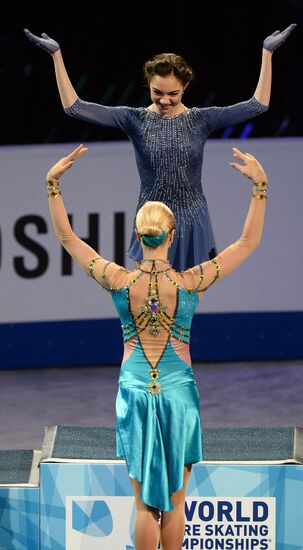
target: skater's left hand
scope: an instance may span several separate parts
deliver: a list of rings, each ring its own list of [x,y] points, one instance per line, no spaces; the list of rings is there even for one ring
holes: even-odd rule
[[[285,42],[285,41],[293,31],[297,25],[298,24],[292,23],[294,24],[289,25],[285,30],[281,32],[278,30],[276,31],[265,39],[263,43],[263,48],[271,52],[272,52]]]
[[[239,160],[243,161],[244,164],[235,163],[235,162],[230,163],[230,167],[231,166],[242,174],[255,183],[268,182],[268,179],[264,169],[257,159],[250,154],[241,152],[239,149],[234,147],[232,149],[233,153],[233,157]]]

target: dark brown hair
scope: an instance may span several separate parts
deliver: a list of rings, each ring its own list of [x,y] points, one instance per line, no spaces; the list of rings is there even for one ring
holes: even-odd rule
[[[173,74],[177,79],[181,81],[184,86],[190,82],[195,77],[192,69],[184,59],[184,58],[173,53],[162,53],[154,56],[145,62],[143,67],[144,77],[149,85],[152,78],[156,75],[164,77]]]

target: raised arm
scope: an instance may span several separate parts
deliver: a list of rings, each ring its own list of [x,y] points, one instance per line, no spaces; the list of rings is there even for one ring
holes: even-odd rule
[[[75,160],[84,154],[88,150],[82,144],[68,155],[60,159],[47,173],[46,180],[51,217],[56,236],[60,243],[72,257],[84,270],[95,278],[104,288],[109,288],[111,284],[120,271],[125,271],[119,266],[110,262],[102,257],[90,246],[78,237],[74,232],[70,224],[59,187],[59,179],[73,164]]]
[[[104,126],[119,128],[126,132],[127,118],[127,109],[122,107],[109,107],[85,101],[79,98],[68,76],[58,42],[51,38],[46,33],[42,33],[41,37],[32,34],[28,29],[24,29],[25,34],[34,44],[50,54],[53,59],[58,90],[63,108],[67,114],[79,119]]]
[[[254,95],[255,99],[263,105],[268,106],[270,101],[272,78],[272,53],[280,46],[281,46],[293,31],[297,24],[290,24],[282,33],[278,30],[266,38],[263,43],[262,58],[261,68],[258,83]]]
[[[251,155],[247,153],[242,153],[238,148],[233,148],[233,156],[237,159],[243,161],[243,165],[233,162],[229,164],[253,182],[252,196],[248,212],[240,238],[235,242],[225,249],[212,260],[204,263],[189,270],[198,284],[198,289],[201,295],[211,285],[217,280],[221,280],[237,268],[258,246],[261,240],[265,213],[267,185],[268,181],[266,173],[260,163]]]
[[[82,144],[68,155],[60,159],[48,172],[46,178],[46,182],[48,194],[49,206],[54,229],[56,235],[59,242],[67,251],[80,265],[87,272],[89,262],[93,258],[98,256],[97,252],[78,237],[74,232],[70,224],[59,187],[59,180],[64,173],[72,166],[75,160],[84,154],[87,150]]]
[[[55,40],[49,37],[46,33],[42,33],[41,37],[32,34],[28,29],[24,29],[25,34],[32,42],[45,51],[52,55],[54,63],[57,85],[63,108],[67,108],[74,104],[78,97],[76,91],[75,91],[67,73],[59,45]]]
[[[263,43],[262,60],[260,73],[257,86],[254,95],[251,99],[230,106],[222,107],[210,107],[204,109],[207,121],[209,133],[217,129],[236,125],[252,118],[264,112],[268,109],[270,99],[272,76],[272,55],[273,51],[283,44],[288,37],[292,32],[297,24],[292,24],[282,32],[276,31],[265,39]]]
[[[64,109],[68,108],[75,103],[78,98],[77,94],[68,76],[60,49],[59,49],[54,52],[53,57],[56,79],[58,89],[62,105]]]

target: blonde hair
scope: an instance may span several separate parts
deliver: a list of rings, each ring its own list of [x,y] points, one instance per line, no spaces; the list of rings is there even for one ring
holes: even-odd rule
[[[156,236],[160,236],[163,230],[167,233],[175,227],[175,217],[172,211],[164,203],[157,201],[148,201],[138,210],[136,217],[136,229],[140,235]]]

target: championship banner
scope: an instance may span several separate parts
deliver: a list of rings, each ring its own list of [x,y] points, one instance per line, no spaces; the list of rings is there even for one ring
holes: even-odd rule
[[[193,466],[185,507],[186,523],[183,550],[284,550],[288,548],[301,550],[303,537],[303,467],[299,465],[207,465],[200,463]],[[134,525],[135,503],[125,464],[112,462],[103,464],[41,463],[41,550],[52,548],[59,550],[90,550],[105,549],[134,550]]]
[[[222,549],[231,550],[240,549],[251,550],[255,549],[264,550],[276,550],[276,499],[272,497],[255,498],[247,497],[238,498],[234,497],[217,497],[199,498],[193,497],[186,500],[185,512],[187,521],[185,529],[185,536],[183,548],[187,550],[196,549],[205,550]]]
[[[276,499],[272,497],[255,498],[247,497],[238,498],[220,497],[187,497],[185,511],[186,522],[183,546],[184,550],[207,550],[220,549],[233,550],[237,549],[254,550],[276,550]],[[134,522],[135,506],[133,497],[67,497],[66,498],[66,550],[99,550],[102,538],[102,550],[112,550],[116,548],[124,548],[128,550],[134,548]]]

